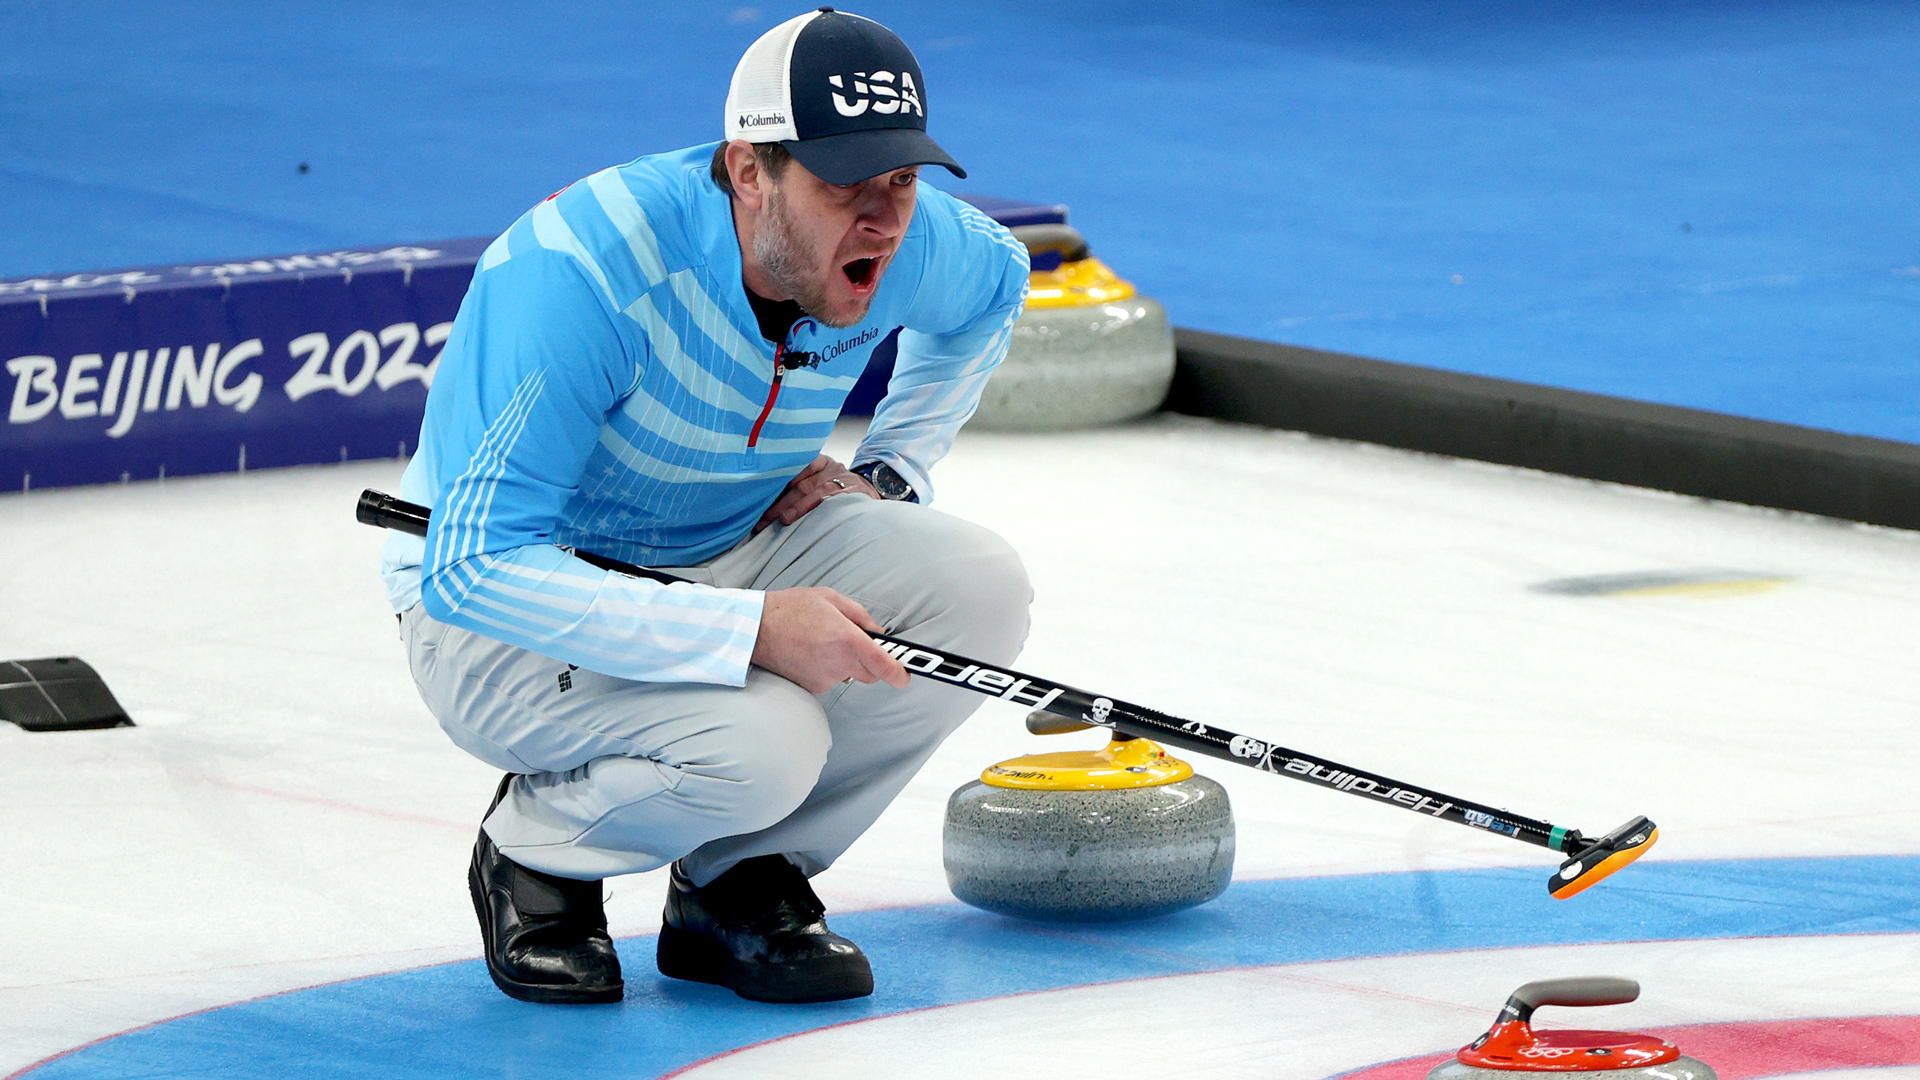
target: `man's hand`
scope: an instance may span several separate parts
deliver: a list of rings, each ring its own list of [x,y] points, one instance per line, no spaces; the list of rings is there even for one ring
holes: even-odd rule
[[[820,455],[789,482],[780,496],[764,514],[754,528],[756,533],[776,521],[790,525],[812,510],[827,498],[842,494],[861,494],[876,499],[882,497],[865,478],[849,471],[837,461],[825,455]]]
[[[860,604],[827,587],[804,587],[767,591],[752,662],[799,685],[812,693],[821,693],[846,680],[870,683],[884,681],[898,689],[908,685],[909,673],[863,632],[883,630]]]

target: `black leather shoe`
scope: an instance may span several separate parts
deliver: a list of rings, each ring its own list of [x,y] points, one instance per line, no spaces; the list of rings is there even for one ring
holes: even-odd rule
[[[535,1003],[582,1004],[619,1002],[624,988],[618,958],[607,930],[600,881],[582,881],[551,876],[520,865],[502,855],[482,828],[476,842],[468,874],[470,890],[481,929],[489,973],[500,990],[514,998]],[[510,773],[502,782],[488,810],[489,816],[504,796],[513,777]]]
[[[695,887],[677,862],[673,865],[657,956],[659,971],[670,977],[724,985],[745,999],[785,1003],[831,1001],[870,995],[874,984],[869,961],[855,944],[827,929],[823,907],[801,871],[780,855],[744,860],[704,887]]]

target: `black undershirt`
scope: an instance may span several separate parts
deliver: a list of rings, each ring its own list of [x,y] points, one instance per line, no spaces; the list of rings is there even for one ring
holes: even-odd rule
[[[777,345],[783,345],[792,327],[805,313],[798,303],[792,300],[776,301],[765,298],[743,285],[748,300],[756,317],[762,337]]]
[[[774,301],[761,296],[743,284],[743,289],[754,313],[763,338],[779,346],[783,346],[792,326],[807,314],[796,301]],[[903,499],[916,503],[920,501],[917,494],[908,486]],[[883,463],[874,462],[871,467],[885,469],[898,480],[897,475]],[[792,359],[804,359],[807,354],[802,353]]]

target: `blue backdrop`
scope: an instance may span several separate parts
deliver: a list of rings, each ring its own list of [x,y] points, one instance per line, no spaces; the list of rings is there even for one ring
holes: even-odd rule
[[[1920,63],[1920,4],[1815,0],[1537,3],[1512,0],[1338,3],[950,0],[936,5],[874,0],[855,7],[895,26],[920,52],[935,133],[975,175],[944,186],[1068,204],[1100,254],[1164,301],[1183,325],[1882,436],[1920,441]],[[0,277],[495,233],[541,196],[606,163],[715,137],[728,72],[748,41],[801,6],[679,3],[104,3],[12,0],[0,12]]]

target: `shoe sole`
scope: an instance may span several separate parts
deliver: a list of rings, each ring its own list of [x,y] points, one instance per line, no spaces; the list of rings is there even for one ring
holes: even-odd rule
[[[480,926],[488,971],[495,985],[505,994],[518,1000],[541,1004],[607,1004],[622,1001],[625,982],[594,986],[558,987],[552,985],[521,982],[502,973],[496,966],[493,958],[494,948],[491,926],[476,868],[470,863],[468,876],[469,890]]]
[[[872,995],[874,986],[870,963],[861,955],[828,958],[801,967],[743,964],[710,938],[665,925],[659,934],[656,958],[659,971],[668,977],[725,986],[744,999],[773,1003],[809,1003],[851,999]]]

